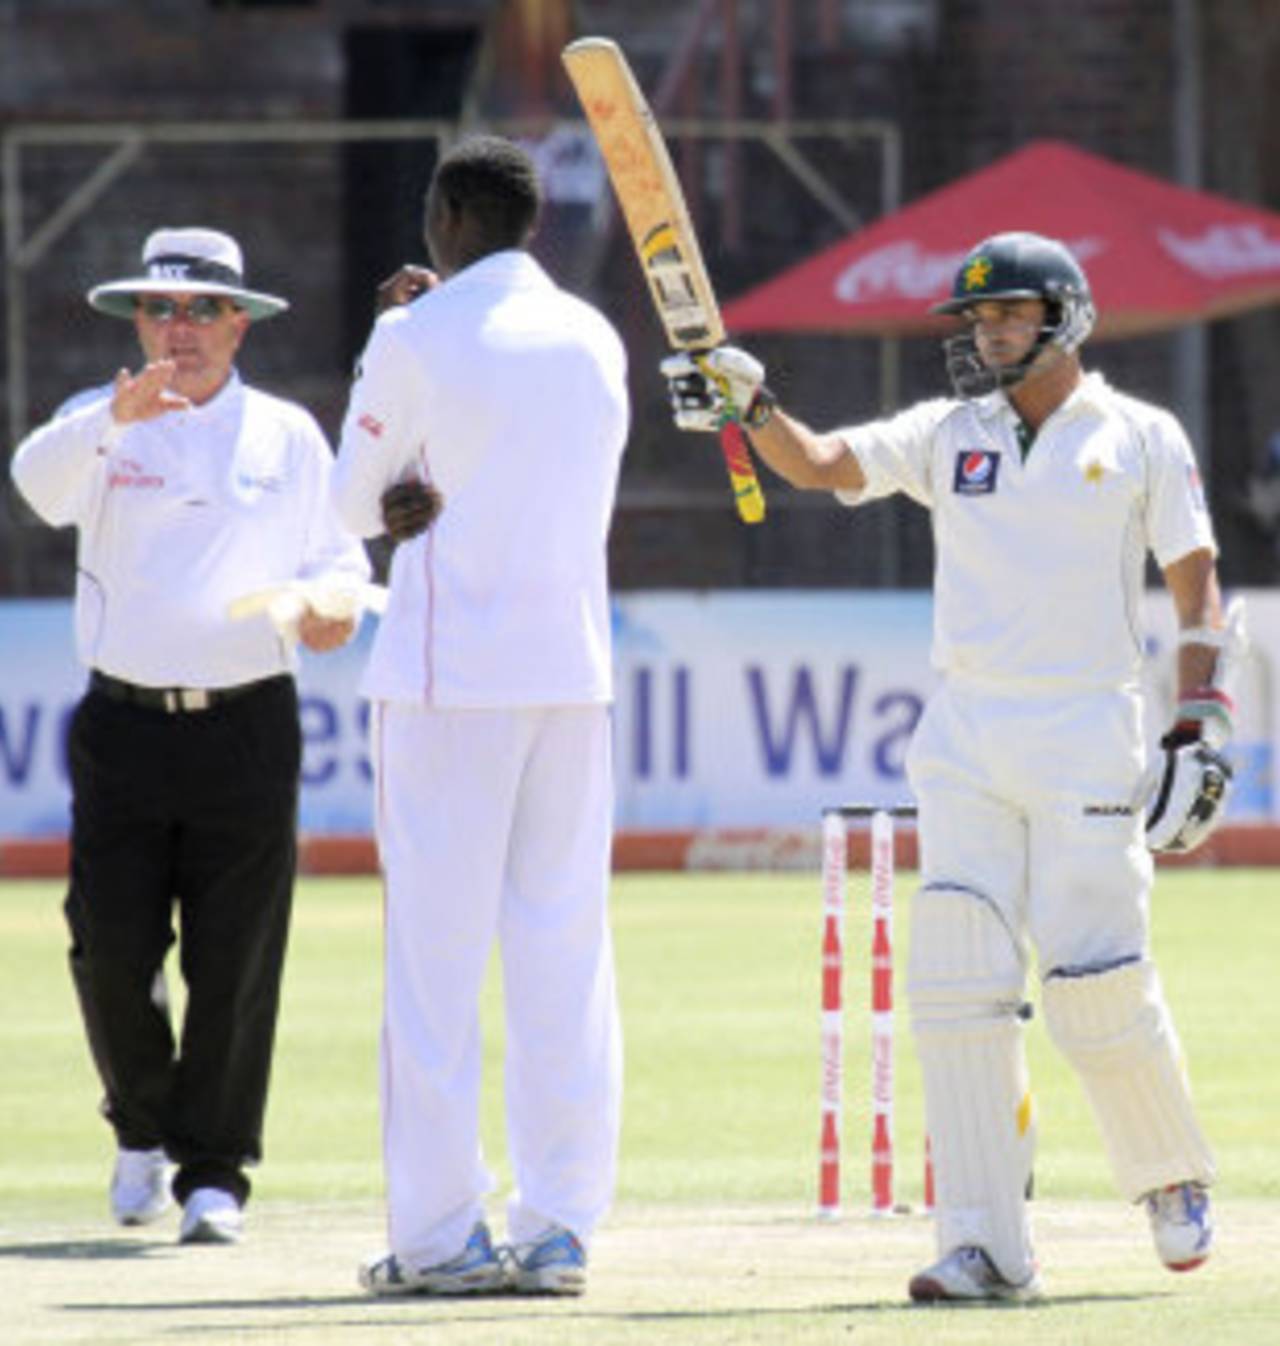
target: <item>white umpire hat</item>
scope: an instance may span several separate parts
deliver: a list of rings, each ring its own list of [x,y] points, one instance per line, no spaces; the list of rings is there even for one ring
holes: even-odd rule
[[[289,308],[287,300],[245,288],[242,252],[236,240],[227,234],[203,228],[161,228],[150,234],[142,250],[143,275],[95,286],[87,295],[89,303],[100,311],[118,317],[133,318],[137,296],[174,293],[226,296],[255,320],[271,317]]]

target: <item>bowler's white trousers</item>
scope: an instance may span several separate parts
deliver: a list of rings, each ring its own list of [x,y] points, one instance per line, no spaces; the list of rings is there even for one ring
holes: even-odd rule
[[[505,1086],[508,1146],[516,1187],[508,1209],[508,1236],[526,1242],[555,1221],[586,1242],[611,1201],[616,1177],[623,1055],[607,907],[613,801],[609,709],[603,705],[494,709],[439,709],[382,701],[375,708],[376,819],[385,890],[385,973],[381,1085],[390,1246],[395,1254],[430,1265],[459,1253],[492,1185],[480,1145],[481,1029],[477,1002],[495,937],[501,944],[506,1028]]]

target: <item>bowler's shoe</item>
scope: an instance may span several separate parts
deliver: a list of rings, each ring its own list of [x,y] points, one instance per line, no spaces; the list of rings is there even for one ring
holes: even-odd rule
[[[419,1265],[411,1258],[404,1258],[389,1252],[362,1265],[358,1273],[359,1284],[367,1291],[376,1296],[421,1295],[451,1296],[490,1293],[507,1288],[506,1272],[501,1258],[493,1246],[488,1228],[483,1222],[476,1222],[462,1250],[454,1257],[438,1263]]]
[[[518,1292],[527,1294],[578,1295],[585,1291],[587,1254],[583,1246],[573,1233],[561,1226],[554,1225],[539,1238],[527,1244],[514,1246],[510,1250],[513,1286]]]

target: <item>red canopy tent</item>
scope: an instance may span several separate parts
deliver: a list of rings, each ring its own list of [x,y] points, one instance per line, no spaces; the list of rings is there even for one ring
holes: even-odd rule
[[[1038,141],[872,224],[729,303],[723,313],[730,331],[847,332],[888,335],[935,330],[943,320],[928,314],[929,305],[947,295],[957,265],[973,244],[993,233],[1023,228],[1058,238],[1070,247],[1087,272],[1099,310],[1098,336],[1131,336],[1213,318],[1280,301],[1280,215],[1177,186],[1054,141]]]

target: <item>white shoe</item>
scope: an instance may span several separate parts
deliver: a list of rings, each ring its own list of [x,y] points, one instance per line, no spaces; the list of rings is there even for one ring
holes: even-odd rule
[[[168,1209],[172,1201],[169,1185],[169,1167],[166,1153],[160,1148],[141,1150],[123,1148],[118,1150],[110,1188],[110,1202],[113,1215],[117,1222],[126,1226],[142,1225],[154,1221]]]
[[[380,1296],[415,1294],[449,1296],[488,1293],[507,1289],[507,1274],[502,1260],[493,1245],[488,1228],[483,1222],[477,1222],[461,1252],[444,1262],[420,1266],[389,1252],[362,1265],[358,1273],[359,1284],[369,1293]]]
[[[185,1201],[178,1242],[185,1244],[229,1244],[239,1242],[243,1233],[243,1215],[240,1206],[231,1193],[219,1188],[204,1187],[193,1190]]]
[[[913,1301],[925,1303],[948,1301],[1004,1301],[1023,1302],[1038,1299],[1043,1296],[1043,1286],[1034,1268],[1027,1281],[1016,1284],[1006,1280],[983,1249],[976,1246],[964,1246],[953,1250],[933,1265],[916,1274],[909,1283],[909,1294]]]
[[[559,1225],[554,1225],[539,1238],[528,1244],[514,1246],[510,1252],[513,1269],[513,1285],[518,1292],[527,1294],[580,1295],[585,1291],[587,1255],[583,1245],[572,1232]]]
[[[1201,1265],[1210,1255],[1213,1237],[1210,1201],[1207,1189],[1199,1182],[1184,1182],[1151,1192],[1143,1198],[1156,1250],[1162,1262],[1172,1271],[1188,1271]]]

